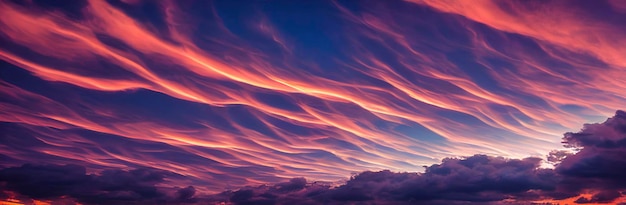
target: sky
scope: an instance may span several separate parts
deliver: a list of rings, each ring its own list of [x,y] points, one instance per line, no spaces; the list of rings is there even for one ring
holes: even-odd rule
[[[57,0],[1,0],[0,5],[0,191],[1,204],[57,203],[106,204],[130,203],[145,204],[169,202],[185,204],[226,202],[233,204],[336,203],[371,202],[375,204],[426,203],[430,204],[475,203],[626,203],[626,151],[626,113],[620,111],[626,104],[626,28],[626,2],[619,0],[492,1],[488,0],[326,1],[289,1]]]

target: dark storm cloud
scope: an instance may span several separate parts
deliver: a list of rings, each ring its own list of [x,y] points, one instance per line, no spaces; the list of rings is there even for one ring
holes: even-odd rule
[[[6,168],[0,171],[0,183],[2,190],[13,191],[25,196],[35,199],[56,199],[64,196],[73,198],[82,203],[91,204],[132,203],[164,202],[168,201],[181,202],[188,200],[195,194],[195,189],[191,187],[180,189],[176,192],[175,197],[172,197],[164,191],[158,189],[156,184],[161,183],[169,173],[162,171],[151,169],[136,169],[128,171],[120,170],[108,170],[104,171],[98,175],[87,174],[85,167],[74,165],[36,165],[26,164],[19,167]]]

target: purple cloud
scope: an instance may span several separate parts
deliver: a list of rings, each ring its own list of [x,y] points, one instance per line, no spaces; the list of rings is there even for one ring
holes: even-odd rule
[[[443,204],[476,202],[481,203],[496,203],[504,200],[529,201],[547,199],[563,199],[578,196],[583,193],[596,193],[589,198],[581,197],[574,202],[579,203],[610,203],[623,195],[626,190],[626,121],[626,112],[617,111],[616,115],[603,123],[587,124],[579,133],[565,133],[564,141],[565,147],[575,147],[581,150],[575,154],[560,151],[550,152],[549,160],[557,164],[555,169],[540,168],[541,158],[508,159],[483,155],[476,155],[461,159],[453,158],[444,159],[441,164],[437,164],[426,167],[425,173],[398,173],[387,171],[372,172],[367,171],[353,177],[344,185],[335,188],[310,184],[293,191],[281,193],[276,191],[283,185],[252,187],[247,187],[234,192],[228,191],[220,194],[231,196],[229,201],[238,204],[251,204],[263,202],[282,203],[295,198],[312,203],[376,202],[386,204],[439,203]]]
[[[87,174],[85,167],[77,165],[36,165],[26,164],[19,167],[13,167],[0,170],[0,187],[2,190],[13,191],[34,199],[45,200],[54,200],[63,197],[71,197],[82,203],[89,204],[134,203],[143,203],[184,202],[190,199],[194,195],[195,191],[194,187],[189,187],[177,190],[174,198],[165,191],[157,188],[156,184],[163,182],[166,177],[172,174],[164,171],[152,169],[136,169],[128,171],[120,170],[106,170],[98,175],[91,174]]]
[[[570,156],[565,157],[555,170],[561,175],[566,176],[569,183],[567,188],[575,191],[590,190],[597,190],[601,191],[590,199],[582,198],[576,201],[581,203],[610,201],[621,196],[619,192],[626,190],[626,153],[626,112],[622,111],[617,111],[615,116],[607,120],[603,123],[586,124],[580,132],[574,133],[566,133],[564,139],[565,146],[579,148],[580,151]]]
[[[389,171],[363,172],[353,177],[344,185],[334,188],[328,186],[313,184],[302,185],[303,179],[293,179],[289,182],[278,184],[274,186],[246,187],[234,192],[228,191],[220,194],[230,196],[229,201],[238,204],[279,204],[297,199],[311,203],[337,203],[360,202],[393,203],[417,203],[445,201],[452,202],[485,202],[500,201],[506,199],[528,198],[533,192],[551,192],[555,190],[560,178],[553,170],[539,168],[541,160],[539,158],[511,159],[481,155],[475,155],[464,159],[445,159],[442,163],[427,167],[425,173],[397,173]],[[291,189],[284,189],[284,187],[298,187]]]
[[[591,197],[579,197],[574,203],[611,203],[626,193],[626,112],[618,111],[615,116],[602,123],[588,124],[579,132],[565,134],[564,140],[565,146],[578,148],[579,152],[572,154],[551,151],[551,161],[557,163],[555,169],[540,168],[542,159],[532,157],[521,159],[509,159],[484,155],[476,155],[464,158],[445,158],[441,163],[427,166],[424,173],[400,173],[388,171],[366,171],[352,177],[343,185],[336,187],[324,183],[309,182],[304,178],[294,178],[289,181],[272,185],[250,186],[209,196],[195,196],[195,188],[190,186],[169,193],[155,186],[174,174],[152,169],[138,169],[129,171],[115,170],[107,170],[98,175],[86,174],[85,168],[77,165],[26,165],[0,170],[0,181],[3,189],[12,191],[36,199],[51,199],[63,196],[73,197],[78,201],[86,204],[131,202],[144,203],[213,203],[226,202],[236,204],[341,204],[345,203],[408,204],[422,203],[435,204],[478,203],[499,203],[505,200],[524,202],[547,199],[563,199],[578,196],[584,193],[594,193]]]

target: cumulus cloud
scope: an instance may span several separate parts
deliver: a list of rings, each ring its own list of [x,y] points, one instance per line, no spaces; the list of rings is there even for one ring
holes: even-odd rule
[[[541,158],[510,159],[484,155],[476,155],[464,158],[446,158],[441,163],[426,167],[424,173],[399,173],[388,171],[366,171],[352,177],[343,185],[335,187],[325,183],[309,182],[304,178],[295,178],[285,182],[272,185],[250,186],[201,197],[196,196],[194,187],[183,188],[170,195],[158,189],[155,184],[163,182],[168,172],[148,169],[138,169],[129,171],[117,170],[107,170],[98,175],[86,174],[84,167],[73,165],[26,165],[0,170],[0,184],[2,189],[10,190],[35,199],[46,199],[64,196],[68,196],[86,204],[109,203],[156,203],[160,202],[184,203],[277,204],[343,204],[347,203],[382,204],[451,204],[462,203],[497,204],[506,201],[528,202],[536,200],[553,199],[557,200],[579,196],[574,202],[579,204],[592,203],[614,203],[626,193],[626,120],[626,112],[618,111],[615,116],[602,123],[584,125],[580,132],[566,133],[563,139],[565,146],[578,149],[577,153],[557,151],[549,153],[548,160],[557,164],[554,169],[540,168]]]
[[[436,202],[487,202],[500,201],[506,199],[526,199],[532,196],[536,199],[544,196],[538,193],[554,191],[560,178],[553,170],[539,168],[541,158],[511,159],[481,155],[475,155],[464,159],[445,159],[442,163],[427,167],[425,173],[397,173],[389,171],[363,172],[353,177],[344,185],[334,188],[327,185],[313,184],[305,184],[303,179],[293,179],[289,182],[279,184],[272,186],[246,187],[234,192],[228,191],[220,194],[229,196],[228,201],[237,204],[272,204],[298,200],[304,203],[338,203],[361,202],[390,203],[394,204]]]
[[[578,148],[580,151],[563,159],[561,163],[555,169],[557,173],[567,177],[568,184],[567,188],[573,191],[595,190],[599,192],[591,198],[581,198],[577,201],[581,203],[592,203],[610,201],[621,196],[620,191],[626,191],[626,112],[622,111],[617,111],[615,116],[602,123],[586,124],[580,132],[572,133],[566,133],[564,139],[565,146]]]
[[[13,167],[0,170],[0,188],[3,190],[13,191],[25,196],[35,199],[56,199],[62,197],[70,197],[75,199],[79,202],[88,204],[135,203],[151,203],[172,201],[175,202],[181,202],[189,199],[194,195],[195,191],[194,187],[189,187],[178,190],[176,198],[170,196],[165,192],[157,188],[156,184],[163,182],[165,178],[169,173],[163,171],[151,169],[136,169],[128,171],[122,170],[108,170],[104,171],[98,175],[87,174],[85,167],[77,165],[36,165],[26,164],[19,167]]]

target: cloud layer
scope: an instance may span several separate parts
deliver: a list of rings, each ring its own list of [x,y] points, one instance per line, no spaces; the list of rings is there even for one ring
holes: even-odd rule
[[[31,1],[0,0],[0,148],[0,167],[9,169],[29,164],[45,169],[69,164],[85,168],[85,178],[93,180],[111,171],[122,173],[138,169],[152,169],[170,173],[161,181],[148,184],[167,196],[164,200],[193,194],[196,198],[242,187],[275,184],[302,177],[310,181],[338,181],[363,170],[391,170],[388,174],[402,172],[425,172],[424,165],[459,166],[460,161],[441,162],[445,158],[477,155],[500,156],[504,158],[487,158],[488,164],[481,168],[465,167],[461,174],[477,174],[477,180],[496,180],[479,174],[482,169],[513,169],[515,163],[535,166],[532,156],[541,156],[560,147],[562,133],[576,129],[583,123],[601,121],[626,104],[626,69],[622,52],[626,36],[624,7],[612,0],[584,1],[495,1],[480,0],[464,3],[449,1],[257,1],[244,4],[236,1],[117,0]],[[560,164],[555,174],[558,178],[588,180],[586,184],[599,184],[595,189],[610,190],[615,186],[594,177],[610,172],[576,172],[587,166],[607,167],[620,161],[608,156],[621,154],[618,141],[596,141],[573,135],[566,140],[589,151],[572,155],[556,150],[549,160]],[[477,194],[495,197],[530,197],[510,193],[485,190]],[[523,177],[545,177],[533,167],[514,172]],[[608,192],[595,198],[591,195],[580,201],[602,200],[614,196],[616,192]],[[530,181],[521,188],[544,190],[540,181]],[[572,186],[571,190],[555,189],[564,193],[579,193],[588,187]],[[372,199],[405,200],[394,193]],[[126,189],[128,196],[147,197]],[[452,197],[442,186],[441,197]],[[427,181],[415,179],[416,186]],[[597,160],[598,164],[578,163]]]
[[[575,154],[569,155],[560,160],[554,169],[540,168],[541,158],[508,159],[483,155],[476,155],[464,158],[445,158],[441,163],[429,166],[424,173],[401,173],[386,171],[364,172],[352,177],[345,184],[335,188],[314,184],[305,184],[303,179],[294,179],[288,183],[267,186],[243,188],[237,191],[221,193],[231,198],[221,198],[236,204],[276,203],[285,204],[296,201],[305,201],[312,204],[323,203],[369,202],[384,204],[413,204],[417,203],[442,204],[475,202],[480,203],[502,203],[506,200],[523,204],[535,201],[559,200],[576,197],[574,203],[611,203],[626,202],[626,198],[616,201],[626,193],[626,142],[626,112],[617,111],[615,116],[603,123],[586,124],[580,132],[565,134],[564,141],[566,147],[575,147],[581,149]],[[281,187],[294,187],[286,191]],[[578,196],[591,193],[588,197]]]
[[[137,203],[216,203],[227,202],[237,204],[337,204],[361,202],[381,204],[413,204],[418,203],[439,204],[462,203],[501,203],[508,199],[518,203],[529,203],[534,201],[559,200],[576,197],[575,203],[612,203],[626,192],[626,163],[623,156],[626,152],[626,112],[618,111],[615,116],[602,123],[585,125],[580,132],[565,134],[564,141],[566,147],[575,147],[581,150],[576,153],[568,155],[558,161],[554,169],[540,168],[542,158],[509,159],[482,155],[475,155],[464,158],[446,158],[441,163],[428,166],[423,173],[380,171],[366,171],[353,176],[344,184],[336,187],[320,182],[309,183],[305,178],[294,178],[286,182],[269,185],[244,187],[234,191],[226,191],[219,194],[206,196],[194,196],[195,188],[191,186],[179,189],[169,195],[157,188],[156,184],[163,182],[167,172],[143,169],[127,171],[111,170],[95,175],[86,175],[84,167],[73,165],[58,166],[54,165],[41,166],[27,165],[0,170],[0,180],[3,184],[3,189],[11,191],[36,199],[53,199],[63,196],[70,197],[87,204],[132,202]]]
[[[62,197],[67,197],[83,204],[131,204],[138,203],[142,204],[155,203],[180,203],[190,199],[195,193],[195,189],[191,187],[181,188],[171,195],[157,188],[156,184],[163,183],[166,176],[171,174],[164,171],[149,169],[137,169],[128,171],[120,170],[107,170],[97,175],[86,173],[85,167],[74,165],[36,165],[26,164],[19,167],[13,167],[0,170],[0,179],[2,190],[15,192],[33,199],[54,201]]]

